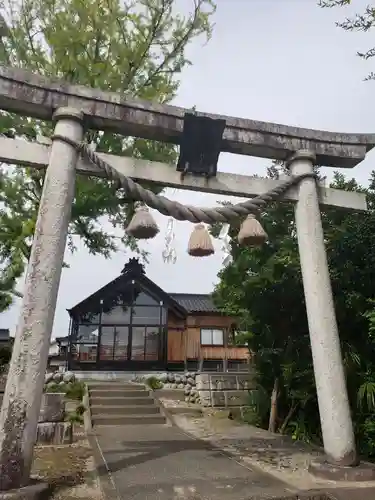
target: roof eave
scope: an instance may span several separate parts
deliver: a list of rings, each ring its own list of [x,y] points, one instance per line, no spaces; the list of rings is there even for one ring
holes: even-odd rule
[[[180,317],[184,319],[189,315],[188,310],[180,304],[145,275],[143,274],[136,274],[131,272],[122,274],[102,287],[98,290],[81,301],[71,308],[67,310],[71,318],[86,302],[88,302],[96,296],[100,296],[104,291],[109,289],[122,279],[125,284],[132,279],[136,279],[147,288],[151,288],[151,294],[154,288],[154,293],[160,297],[163,301],[168,303],[172,310]]]

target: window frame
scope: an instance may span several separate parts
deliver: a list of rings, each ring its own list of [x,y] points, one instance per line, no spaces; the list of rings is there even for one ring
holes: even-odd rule
[[[225,330],[224,328],[214,327],[201,327],[200,330],[200,345],[203,347],[224,347],[225,341]],[[221,344],[213,343],[213,331],[216,331],[214,330],[222,332],[222,340]],[[203,343],[202,340],[202,335],[203,331],[210,331],[211,333],[211,343]]]

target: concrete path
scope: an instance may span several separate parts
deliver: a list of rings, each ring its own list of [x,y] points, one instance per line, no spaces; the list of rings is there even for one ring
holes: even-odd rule
[[[207,442],[193,438],[173,426],[149,425],[149,426],[96,427],[93,439],[96,444],[96,457],[101,459],[99,473],[106,487],[107,496],[123,500],[242,500],[268,498],[277,498],[291,492],[284,483],[257,469],[243,466]]]

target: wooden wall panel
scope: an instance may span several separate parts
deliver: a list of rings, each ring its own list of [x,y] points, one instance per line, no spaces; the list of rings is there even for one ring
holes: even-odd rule
[[[187,359],[199,359],[200,355],[200,328],[188,327],[186,333],[186,341],[187,345],[186,352]]]
[[[184,328],[186,323],[187,322],[183,319],[178,318],[173,315],[169,312],[168,315],[168,328]]]
[[[192,327],[206,327],[225,328],[229,328],[233,324],[234,320],[233,318],[227,316],[215,315],[206,315],[202,316],[198,315],[196,316],[188,316],[187,321],[187,326]]]
[[[168,361],[178,362],[187,359],[191,360],[208,359],[244,360],[249,358],[249,352],[247,347],[226,347],[226,354],[224,347],[216,346],[201,347],[200,342],[200,329],[205,327],[220,328],[229,328],[236,319],[230,317],[218,315],[194,315],[188,316],[186,323],[169,313],[168,322]]]
[[[179,362],[185,360],[185,342],[186,338],[185,334],[185,330],[177,329],[168,329],[168,361]]]

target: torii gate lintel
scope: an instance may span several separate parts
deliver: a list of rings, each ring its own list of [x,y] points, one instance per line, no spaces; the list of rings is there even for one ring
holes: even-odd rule
[[[84,112],[86,127],[99,130],[105,129],[121,134],[169,143],[179,144],[183,128],[184,115],[192,111],[180,107],[139,100],[125,94],[104,91],[83,86],[69,84],[60,80],[52,80],[22,69],[0,66],[0,109],[44,120],[50,120],[57,109],[69,106]],[[316,155],[316,163],[323,166],[338,168],[352,168],[362,161],[367,153],[375,146],[375,134],[351,134],[309,129],[222,115],[196,112],[196,116],[205,116],[218,120],[225,120],[226,126],[224,131],[221,151],[250,156],[287,161],[297,150],[310,150]]]

